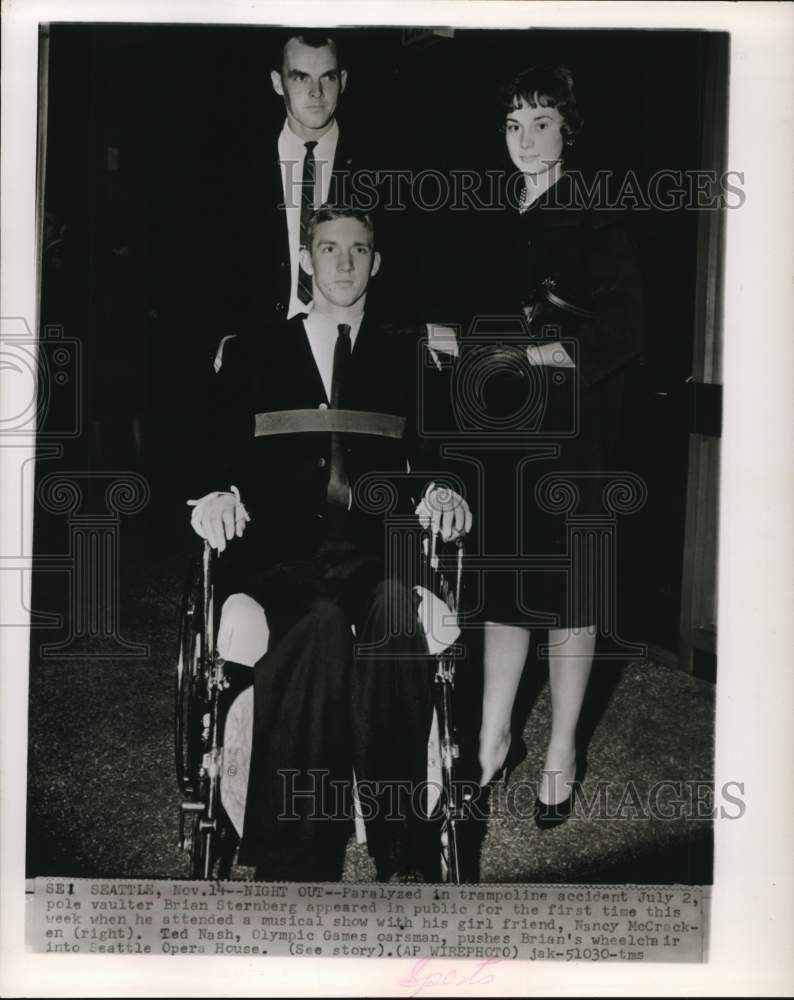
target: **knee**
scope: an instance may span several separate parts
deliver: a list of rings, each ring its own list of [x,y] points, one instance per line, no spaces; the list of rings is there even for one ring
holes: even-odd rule
[[[344,612],[340,604],[331,598],[323,596],[313,601],[308,615],[318,628],[332,628],[345,623],[345,617]]]
[[[295,625],[297,632],[303,634],[306,642],[319,643],[329,648],[340,649],[339,643],[345,645],[352,641],[351,625],[343,607],[335,600],[326,596],[320,596],[312,601],[307,612]]]
[[[389,578],[378,582],[372,593],[370,607],[370,614],[381,617],[386,617],[393,622],[416,623],[416,610],[419,600],[412,590],[398,580]]]
[[[227,598],[222,608],[217,640],[218,651],[224,659],[247,666],[253,666],[268,649],[270,632],[264,610],[261,605],[246,594],[238,593]]]
[[[400,581],[387,579],[381,582],[371,591],[363,619],[362,628],[358,635],[357,652],[362,663],[367,657],[376,660],[398,657],[403,665],[407,665],[408,659],[420,659],[424,662],[428,655],[428,647],[420,616],[421,605],[419,595]]]

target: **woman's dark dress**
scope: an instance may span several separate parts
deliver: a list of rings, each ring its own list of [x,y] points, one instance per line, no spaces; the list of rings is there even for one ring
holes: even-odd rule
[[[476,500],[482,523],[483,554],[505,560],[499,570],[485,570],[479,594],[483,619],[528,627],[575,627],[596,624],[602,575],[604,552],[591,551],[586,581],[571,570],[570,518],[583,527],[609,511],[603,506],[604,488],[620,479],[614,465],[625,369],[640,354],[642,339],[642,306],[639,274],[621,213],[576,207],[572,180],[566,174],[522,215],[511,211],[498,245],[507,249],[505,255],[491,253],[482,301],[492,307],[478,310],[465,342],[471,364],[475,353],[493,376],[483,377],[483,408],[498,423],[483,435],[493,445],[482,449],[481,496]],[[525,354],[528,344],[560,341],[575,363],[575,368],[529,366]],[[483,318],[494,315],[493,302],[501,302],[499,320]]]

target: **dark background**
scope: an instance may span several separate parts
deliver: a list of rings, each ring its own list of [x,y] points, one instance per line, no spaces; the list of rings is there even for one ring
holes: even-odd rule
[[[201,456],[201,435],[196,435],[206,384],[208,335],[204,321],[215,247],[212,222],[234,187],[228,151],[242,149],[251,130],[279,131],[284,104],[272,91],[269,78],[274,31],[266,28],[205,26],[52,25],[50,35],[46,208],[66,234],[57,252],[44,257],[43,317],[83,343],[85,433],[65,449],[66,468],[140,468],[154,489],[148,515],[151,537],[182,539],[184,484]],[[337,111],[342,125],[390,156],[389,167],[510,169],[500,129],[499,85],[533,61],[562,62],[572,68],[586,125],[571,167],[633,171],[642,183],[657,170],[694,170],[700,165],[702,83],[709,46],[705,32],[655,31],[456,30],[453,38],[432,37],[405,45],[402,28],[335,31],[350,79]],[[692,357],[697,212],[633,211],[631,222],[644,277],[647,314],[645,363],[630,374],[624,423],[622,463],[645,478],[650,494],[645,510],[624,523],[621,634],[672,650],[677,649],[689,418],[684,387]],[[414,219],[414,271],[427,274],[445,266],[444,234],[453,239],[455,220],[424,212]],[[130,426],[136,414],[142,423],[142,450],[135,451]],[[47,526],[42,514],[38,527],[40,543]]]

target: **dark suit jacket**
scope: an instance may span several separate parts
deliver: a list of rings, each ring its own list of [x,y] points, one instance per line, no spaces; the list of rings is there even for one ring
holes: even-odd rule
[[[212,304],[208,318],[210,346],[227,333],[250,332],[284,320],[289,306],[291,278],[287,227],[281,171],[278,156],[279,128],[274,131],[252,130],[244,145],[229,150],[222,191],[218,195],[215,219],[211,226],[212,287],[208,291]],[[330,191],[340,184],[339,176],[361,168],[360,158],[353,150],[345,128],[341,126]]]
[[[331,433],[302,433],[279,436],[254,437],[256,413],[326,407],[329,402],[300,317],[269,330],[269,335],[232,340],[218,379],[215,457],[211,463],[212,483],[204,482],[204,491],[237,486],[252,519],[241,542],[234,542],[223,557],[227,565],[237,563],[238,586],[257,596],[257,580],[275,564],[312,559],[328,540],[331,520],[325,503],[331,455]],[[345,467],[353,492],[353,509],[343,515],[344,538],[358,549],[382,560],[385,553],[385,515],[411,514],[430,479],[438,476],[433,448],[416,433],[417,389],[421,375],[418,339],[410,333],[389,331],[365,317],[356,340],[341,393],[341,408],[389,414],[406,419],[403,439],[354,434],[343,436]],[[382,490],[370,478],[371,489],[362,488],[369,474],[377,474]]]
[[[290,298],[291,276],[286,217],[281,171],[278,158],[278,139],[283,124],[274,129],[252,130],[243,143],[231,147],[208,224],[210,238],[203,289],[199,290],[206,307],[200,321],[207,350],[213,353],[225,334],[254,334],[286,319]],[[422,278],[415,254],[411,252],[413,231],[409,212],[383,211],[389,189],[381,165],[394,165],[375,139],[368,135],[366,147],[355,139],[352,125],[341,122],[327,201],[371,211],[375,222],[375,242],[384,259],[381,272],[373,279],[369,297],[378,300],[381,313],[394,321],[425,318],[418,313],[415,293]]]

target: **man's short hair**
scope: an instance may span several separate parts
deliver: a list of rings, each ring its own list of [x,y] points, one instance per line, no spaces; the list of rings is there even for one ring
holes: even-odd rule
[[[271,68],[281,74],[283,70],[285,49],[290,40],[297,40],[312,48],[322,48],[330,44],[334,49],[337,57],[337,67],[342,70],[338,40],[327,29],[306,28],[308,29],[296,28],[294,29],[285,29],[280,32],[273,47],[271,58]]]
[[[346,205],[335,205],[325,204],[316,209],[308,219],[306,233],[306,243],[307,249],[311,250],[316,229],[320,224],[340,219],[355,219],[364,225],[370,237],[371,242],[374,248],[374,238],[375,228],[371,214]]]

